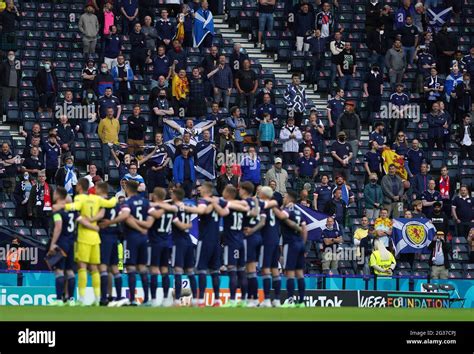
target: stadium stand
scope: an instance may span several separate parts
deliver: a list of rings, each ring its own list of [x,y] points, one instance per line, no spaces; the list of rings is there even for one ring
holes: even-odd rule
[[[467,203],[457,203],[457,218],[452,215],[450,206],[456,199],[469,200],[474,182],[473,128],[471,123],[473,91],[465,73],[474,74],[474,4],[470,1],[431,1],[431,7],[413,6],[424,1],[379,1],[375,11],[369,8],[369,0],[313,1],[276,1],[273,12],[273,28],[263,31],[262,44],[258,44],[259,32],[259,3],[254,0],[226,0],[223,9],[213,4],[215,34],[211,42],[226,59],[235,78],[248,86],[249,76],[242,67],[245,56],[258,81],[255,110],[249,117],[233,81],[228,108],[222,103],[215,112],[210,105],[216,97],[214,90],[225,79],[205,76],[218,67],[218,58],[211,55],[210,43],[195,47],[192,43],[192,17],[185,15],[181,41],[184,47],[184,64],[180,63],[181,50],[175,50],[173,42],[168,42],[161,27],[149,53],[142,38],[150,41],[152,31],[143,26],[140,33],[124,32],[124,22],[119,10],[120,1],[112,1],[117,34],[104,34],[104,14],[102,8],[95,9],[99,24],[96,48],[89,53],[84,52],[80,23],[86,2],[82,0],[53,2],[17,1],[16,7],[5,11],[18,14],[14,31],[7,31],[11,16],[1,12],[3,64],[2,71],[20,75],[17,97],[7,97],[13,84],[2,79],[3,105],[3,121],[0,127],[0,142],[8,144],[0,157],[3,161],[0,224],[12,227],[22,235],[43,240],[51,233],[38,219],[50,215],[42,210],[35,211],[32,198],[38,171],[46,167],[48,184],[53,188],[59,181],[57,172],[64,168],[64,157],[73,155],[77,178],[88,175],[92,163],[98,168],[98,174],[111,185],[111,195],[120,190],[120,183],[127,173],[127,153],[132,145],[131,140],[139,142],[132,158],[139,161],[154,149],[155,133],[163,131],[169,142],[166,153],[175,158],[174,135],[165,118],[176,118],[183,127],[185,118],[193,118],[195,127],[207,118],[216,120],[213,137],[219,152],[239,152],[241,144],[246,152],[250,146],[256,146],[261,172],[254,184],[270,184],[265,177],[280,156],[289,179],[276,189],[283,194],[285,189],[295,189],[307,206],[314,209],[314,191],[321,198],[321,175],[328,174],[331,186],[344,191],[342,203],[332,202],[333,209],[318,210],[335,215],[344,231],[343,246],[354,246],[354,234],[367,212],[368,168],[365,163],[370,160],[370,142],[374,140],[399,154],[391,160],[402,170],[409,168],[402,190],[401,209],[388,217],[403,216],[406,210],[416,212],[413,207],[415,199],[429,201],[428,183],[420,171],[421,155],[412,145],[416,139],[420,143],[424,161],[430,165],[427,175],[436,181],[435,189],[442,194],[444,218],[448,225],[445,239],[452,247],[449,278],[472,278],[474,239],[471,220],[463,220],[459,212]],[[411,15],[418,30],[417,53],[414,63],[405,65],[400,79],[410,107],[419,115],[395,124],[383,110],[398,101],[385,61],[385,54],[399,34],[391,26],[399,26],[403,44],[406,39],[405,23],[395,23],[395,14]],[[98,107],[112,107],[116,118],[117,108],[110,97],[102,97],[99,86],[110,79],[100,69],[105,57],[110,58],[115,36],[121,52],[133,71],[133,78],[128,86],[112,77],[113,93],[120,105],[120,129],[116,138],[97,131],[98,122],[108,119],[98,115]],[[299,130],[311,132],[311,155],[319,156],[317,177],[304,175],[304,159],[285,160],[285,144],[280,133],[290,117],[295,117]],[[355,74],[349,78],[351,89],[345,90],[344,99],[353,103],[362,125],[354,127],[351,119],[342,119],[344,104],[334,101],[339,73],[333,72],[339,59],[342,69],[356,65]],[[432,257],[418,254],[399,254],[395,275],[427,276],[430,272]],[[345,131],[354,156],[349,167],[347,180],[336,186],[340,168],[332,151],[338,131]],[[263,123],[257,112],[268,112],[269,105],[262,105],[264,93],[258,96],[270,79],[273,84],[270,97],[275,111],[273,115],[274,130],[270,145],[260,144]],[[355,63],[341,55],[334,59],[330,48],[336,32],[341,32],[343,42],[350,42],[355,57]],[[383,80],[383,92],[377,105],[373,92],[363,92],[376,62]],[[311,80],[317,49],[307,47],[316,27],[326,39],[315,80]],[[307,255],[307,273],[321,273],[321,241],[312,245]],[[172,64],[178,79],[159,80],[160,57],[154,49],[165,45],[169,62],[165,64],[165,77]],[[300,12],[308,5],[315,18],[308,32],[298,37]],[[145,123],[137,137],[130,138],[130,118],[136,104]],[[180,33],[180,12],[196,11],[199,3],[189,2],[185,10],[171,11],[169,20],[173,32]],[[46,164],[34,169],[28,159],[38,142]],[[360,271],[353,262],[340,262],[334,272],[349,275]],[[149,172],[153,163],[140,165],[139,174],[144,177],[146,186],[158,185]],[[379,53],[369,39],[383,23],[385,32]],[[240,129],[230,117],[232,106],[239,106],[246,126]],[[54,126],[60,151],[57,156],[45,146]],[[380,150],[375,148],[376,171],[379,186],[387,171],[383,171]],[[167,8],[165,0],[153,5],[152,26],[160,22],[161,10]],[[88,91],[85,77],[88,59],[93,61],[95,78]],[[432,19],[429,12],[454,5],[449,17]],[[422,65],[429,55],[436,64],[439,76],[434,76]],[[68,124],[61,125],[58,111],[74,106]],[[378,234],[377,221],[373,217],[365,227],[371,238]],[[431,111],[432,98],[445,104],[441,113]],[[409,146],[394,144],[399,131],[405,134]],[[195,103],[206,99],[206,114],[194,115],[199,108]],[[211,168],[200,166],[219,176],[222,166],[213,161]],[[377,122],[383,122],[385,127],[379,139],[373,133]],[[9,68],[9,50],[15,50],[15,70]],[[434,220],[430,205],[424,205],[424,217]],[[461,185],[467,185],[469,196],[458,196]],[[193,78],[193,67],[200,67],[203,76]],[[227,139],[222,131],[229,128],[237,133]],[[379,201],[377,209],[399,203]],[[303,139],[298,139],[296,153],[302,152]],[[67,102],[66,91],[72,91],[72,103]],[[186,70],[187,80],[180,77],[180,68]],[[296,50],[299,38],[303,38],[302,50]],[[165,186],[172,183],[171,174],[165,177]],[[296,88],[290,84],[295,79],[303,82]],[[57,81],[52,80],[48,66],[52,67]],[[427,87],[426,93],[419,90],[419,75],[422,87]],[[444,88],[440,91],[430,91],[433,85]],[[234,44],[240,44],[239,54],[234,51]],[[473,216],[472,208],[462,214]],[[317,113],[312,126],[311,112]],[[160,98],[161,87],[167,93]],[[33,141],[39,132],[40,142]],[[61,159],[59,166],[51,161]],[[113,152],[105,142],[113,144]],[[243,172],[242,179],[250,178]],[[451,74],[453,66],[459,69]]]

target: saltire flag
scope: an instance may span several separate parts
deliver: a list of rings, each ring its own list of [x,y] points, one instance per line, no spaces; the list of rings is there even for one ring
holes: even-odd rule
[[[206,10],[207,15],[206,17],[205,12],[201,7],[195,12],[194,23],[194,28],[193,35],[194,47],[199,47],[207,35],[214,35],[214,25],[213,16],[210,11]]]
[[[397,154],[392,150],[389,148],[387,148],[383,150],[382,154],[382,158],[384,162],[383,167],[385,174],[388,174],[389,166],[392,164],[394,164],[397,170],[396,174],[402,178],[402,180],[407,180],[408,176],[408,174],[406,170],[404,165],[405,161],[403,156]]]
[[[395,247],[395,254],[404,253],[427,253],[427,247],[433,239],[436,233],[436,229],[429,219],[424,218],[410,219],[399,218],[393,220],[392,237]]]
[[[451,7],[445,8],[447,7],[442,6],[441,7],[429,8],[426,12],[427,18],[430,25],[434,28],[436,33],[444,24],[448,23],[453,13],[453,8]]]
[[[195,167],[196,173],[196,179],[214,180],[216,178],[215,171],[215,165],[216,157],[217,153],[213,143],[212,143],[197,152],[197,162]]]
[[[301,212],[303,219],[306,222],[308,234],[308,239],[313,241],[322,242],[322,232],[326,227],[326,223],[328,215],[320,212],[299,204],[295,204],[295,208]],[[335,220],[335,228],[340,229],[337,223]]]
[[[173,144],[175,137],[181,137],[180,133],[167,124],[164,124],[163,133],[163,139],[164,143],[170,147],[173,153],[175,152],[175,148]],[[199,129],[207,125],[213,121],[207,120],[200,120],[199,122],[195,122],[193,129]],[[173,119],[174,122],[183,127],[185,126],[185,121],[180,119]],[[200,135],[195,136],[195,141],[196,143],[202,140],[202,133],[198,134]],[[211,141],[215,140],[214,139],[214,129],[209,129],[211,136]],[[193,138],[191,138],[191,142],[193,142]]]

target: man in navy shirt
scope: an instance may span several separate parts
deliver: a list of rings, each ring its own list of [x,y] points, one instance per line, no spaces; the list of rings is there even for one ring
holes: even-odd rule
[[[332,217],[328,217],[326,221],[326,226],[322,232],[323,247],[322,260],[322,269],[325,274],[329,272],[333,274],[338,274],[337,246],[338,245],[342,244],[343,240],[342,236],[337,228]]]
[[[405,89],[403,84],[397,84],[395,92],[390,95],[390,111],[392,116],[390,122],[386,125],[390,127],[389,132],[391,136],[389,136],[390,140],[394,140],[392,135],[396,134],[400,131],[404,131],[406,126],[406,120],[407,110],[410,99],[408,95],[402,91]],[[414,117],[408,117],[411,118],[416,118]]]
[[[120,120],[120,117],[122,109],[120,101],[118,97],[113,95],[112,92],[112,88],[110,87],[105,89],[105,94],[99,98],[98,102],[99,106],[99,117],[102,119],[106,117],[108,108],[113,108],[114,113],[114,117],[115,117]]]
[[[423,213],[429,218],[433,217],[432,216],[434,203],[438,202],[442,202],[442,200],[440,192],[435,190],[435,185],[436,185],[434,180],[430,180],[428,183],[428,189],[421,194],[421,199],[423,207]]]
[[[321,183],[315,190],[313,197],[314,202],[313,207],[314,209],[322,212],[325,208],[327,203],[332,200],[332,189],[333,189],[331,185],[329,185],[329,176],[327,175],[322,175],[321,178]]]
[[[295,174],[298,177],[304,179],[310,179],[314,180],[317,175],[318,171],[318,162],[315,158],[311,157],[311,147],[306,146],[303,151],[303,156],[299,158],[296,165],[297,167]]]
[[[329,133],[331,139],[336,139],[336,123],[338,118],[344,111],[345,104],[344,95],[344,90],[340,88],[336,90],[335,95],[332,99],[328,100],[327,109],[330,130]]]
[[[454,218],[456,225],[456,230],[457,236],[463,237],[467,237],[470,229],[472,225],[472,220],[474,217],[474,213],[473,204],[474,206],[473,198],[470,197],[468,187],[467,185],[462,185],[460,189],[460,194],[453,199],[452,210],[452,214]]]
[[[127,36],[132,29],[137,18],[139,11],[138,4],[138,0],[121,0],[121,12],[123,19],[122,23],[123,29],[123,34]]]
[[[417,70],[416,83],[417,93],[422,94],[424,93],[423,89],[424,79],[430,75],[430,70],[434,63],[435,65],[435,60],[432,54],[430,53],[425,45],[420,45],[415,53],[415,58],[417,65]]]
[[[384,128],[384,124],[381,122],[377,122],[374,127],[374,130],[370,133],[369,138],[369,146],[371,141],[376,141],[380,148],[381,147],[385,144]]]
[[[346,135],[344,131],[340,131],[338,135],[338,140],[333,143],[331,147],[331,153],[333,160],[333,173],[334,177],[341,175],[343,176],[345,180],[348,180],[351,167],[351,162],[353,155],[352,148],[350,144],[346,142]]]
[[[158,81],[160,76],[164,76],[167,81],[170,75],[170,68],[172,64],[169,58],[165,53],[165,47],[161,45],[158,48],[157,56],[153,59],[153,69],[151,89],[158,86]]]
[[[264,113],[268,113],[271,117],[272,120],[277,120],[276,111],[276,107],[275,105],[271,103],[271,98],[270,94],[266,93],[263,96],[263,103],[257,107],[256,112],[256,120],[261,121],[259,120],[263,120]]]
[[[419,142],[416,138],[412,142],[412,147],[407,152],[405,156],[405,168],[407,169],[408,175],[411,178],[416,175],[420,173],[422,163],[427,161],[425,154],[419,147]]]
[[[309,49],[312,55],[311,60],[311,69],[312,67],[308,88],[312,86],[316,91],[317,89],[319,75],[324,58],[325,53],[327,49],[327,37],[321,37],[321,29],[316,29],[313,36],[308,37],[307,41],[309,45]]]
[[[173,38],[174,38],[176,34],[176,30],[174,25],[170,21],[168,18],[168,9],[162,9],[161,14],[161,18],[157,22],[155,27],[157,31],[159,43],[160,45],[164,45],[167,49],[171,49],[171,42]]]

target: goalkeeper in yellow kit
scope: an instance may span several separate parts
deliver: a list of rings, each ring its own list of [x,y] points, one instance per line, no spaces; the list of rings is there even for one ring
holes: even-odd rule
[[[84,300],[87,281],[87,267],[91,274],[92,281],[95,297],[94,305],[98,305],[100,298],[100,275],[98,269],[98,264],[100,264],[100,239],[99,232],[86,228],[80,221],[79,224],[77,238],[75,245],[75,260],[78,266],[78,274],[79,304],[84,304]],[[79,212],[80,216],[88,220],[95,226],[98,220],[103,217],[103,213],[100,213],[101,208],[114,208],[117,202],[117,198],[106,199],[97,195],[88,195],[89,181],[84,178],[80,178],[76,186],[76,195],[73,203],[61,204],[55,205],[55,211],[63,208],[67,211],[75,211]],[[104,189],[108,190],[108,186],[104,182]]]

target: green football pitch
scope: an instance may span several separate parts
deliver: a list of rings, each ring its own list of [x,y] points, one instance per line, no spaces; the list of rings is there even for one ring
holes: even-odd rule
[[[442,309],[356,308],[249,308],[151,308],[129,307],[115,308],[93,307],[56,307],[38,306],[32,307],[0,306],[0,321],[13,321],[21,319],[23,321],[474,321],[474,309]]]

